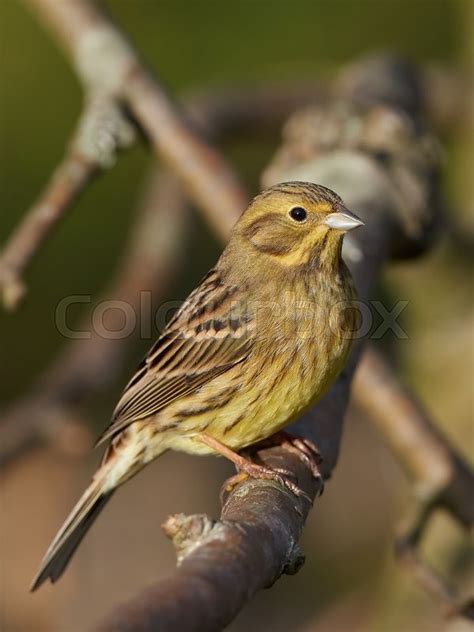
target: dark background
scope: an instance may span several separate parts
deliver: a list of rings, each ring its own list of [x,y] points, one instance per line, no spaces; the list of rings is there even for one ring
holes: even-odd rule
[[[117,0],[107,3],[114,16],[171,92],[178,95],[219,86],[258,86],[269,80],[331,78],[339,66],[371,50],[389,50],[405,54],[426,65],[438,64],[459,71],[471,68],[474,2],[447,0],[339,0],[235,2]],[[0,536],[0,624],[7,630],[83,630],[112,606],[172,569],[175,558],[158,525],[173,511],[218,513],[217,490],[229,468],[218,460],[167,455],[118,493],[81,549],[63,581],[32,596],[27,593],[28,584],[49,541],[89,477],[97,456],[74,461],[44,448],[18,461],[2,475],[0,494],[2,521]],[[444,630],[449,628],[432,602],[393,561],[391,547],[395,525],[409,505],[409,489],[399,469],[371,427],[354,413],[348,421],[341,462],[324,496],[309,520],[303,542],[308,561],[297,577],[284,579],[274,588],[259,595],[230,628],[234,630],[369,630]],[[151,157],[146,147],[141,145],[120,157],[116,165],[91,186],[36,259],[27,276],[29,291],[25,305],[15,314],[0,313],[0,401],[2,405],[23,394],[39,371],[47,366],[64,342],[54,325],[54,309],[61,298],[72,293],[97,296],[115,269]],[[0,243],[4,241],[41,189],[59,159],[81,109],[82,93],[73,73],[52,40],[20,1],[4,0],[0,3],[0,156],[1,162]],[[394,265],[386,274],[384,294],[410,301],[403,319],[410,338],[392,345],[395,361],[453,442],[467,455],[472,448],[472,395],[473,357],[471,273],[470,261],[446,233],[435,250],[419,261]],[[472,231],[472,126],[461,120],[443,138],[446,160],[443,188],[452,206],[452,217],[462,231]],[[181,300],[212,263],[221,248],[199,220],[195,218],[184,269],[180,270],[166,298]],[[438,517],[428,539],[427,552],[444,571],[463,570],[466,557],[462,536],[448,518]],[[247,139],[225,147],[227,154],[255,191],[259,173],[279,141],[277,137],[268,141]],[[110,410],[122,384],[92,404],[99,410]],[[129,371],[150,341],[132,350]]]

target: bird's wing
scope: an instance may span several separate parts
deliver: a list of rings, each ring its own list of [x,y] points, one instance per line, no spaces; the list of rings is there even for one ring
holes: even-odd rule
[[[227,285],[216,270],[212,270],[190,296],[170,322],[161,336],[149,352],[126,387],[114,412],[111,424],[100,438],[98,444],[111,438],[135,421],[154,415],[172,402],[194,392],[212,379],[246,358],[250,351],[252,339],[251,332],[252,324],[243,303],[236,298],[242,289]]]

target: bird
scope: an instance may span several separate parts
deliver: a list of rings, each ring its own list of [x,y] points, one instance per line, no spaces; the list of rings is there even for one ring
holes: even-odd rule
[[[197,455],[211,454],[225,456],[236,464],[241,473],[258,478],[274,478],[298,493],[296,485],[276,471],[245,458],[241,453],[245,448],[276,435],[321,398],[334,381],[346,363],[357,316],[352,306],[356,295],[353,281],[341,255],[344,233],[364,224],[333,191],[320,185],[302,182],[283,182],[268,188],[254,198],[232,229],[229,241],[218,261],[170,320],[127,384],[113,414],[112,420],[97,444],[107,443],[103,458],[90,483],[47,550],[30,589],[35,590],[48,579],[53,583],[60,577],[85,534],[116,489],[154,459],[170,449]],[[295,438],[295,446],[308,461],[308,445]]]

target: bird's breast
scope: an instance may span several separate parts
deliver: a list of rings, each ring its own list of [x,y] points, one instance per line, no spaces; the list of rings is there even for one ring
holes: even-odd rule
[[[191,397],[176,403],[168,409],[167,419],[173,418],[176,426],[175,436],[179,435],[179,445],[173,440],[172,448],[193,452],[205,452],[210,450],[204,445],[199,449],[185,437],[204,431],[236,451],[268,437],[290,423],[322,397],[343,367],[351,342],[342,330],[344,323],[344,303],[347,293],[343,284],[330,283],[327,287],[319,285],[311,297],[308,292],[281,293],[277,300],[261,301],[254,315],[251,352],[245,360],[212,380]]]

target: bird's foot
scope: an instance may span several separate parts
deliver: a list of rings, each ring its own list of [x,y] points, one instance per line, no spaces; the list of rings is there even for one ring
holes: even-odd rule
[[[280,446],[289,451],[297,455],[300,460],[308,467],[314,479],[321,482],[321,486],[319,495],[322,495],[324,488],[324,481],[319,467],[323,460],[319,450],[315,443],[308,439],[295,436],[283,431],[279,431],[266,440],[267,444]]]
[[[235,464],[238,470],[237,474],[231,477],[224,483],[221,494],[221,502],[225,493],[230,493],[238,484],[249,478],[268,480],[272,480],[276,482],[293,493],[297,497],[304,497],[312,504],[311,498],[294,482],[295,476],[288,470],[280,468],[273,468],[255,463],[232,450],[213,437],[202,432],[199,436],[200,440],[231,461]]]
[[[237,474],[226,480],[222,488],[221,499],[224,494],[229,493],[240,483],[250,478],[265,480],[272,480],[276,482],[293,493],[297,498],[302,497],[312,503],[311,499],[294,481],[295,477],[291,471],[281,468],[271,468],[263,465],[257,464],[241,456],[242,461],[237,466],[239,470]]]

